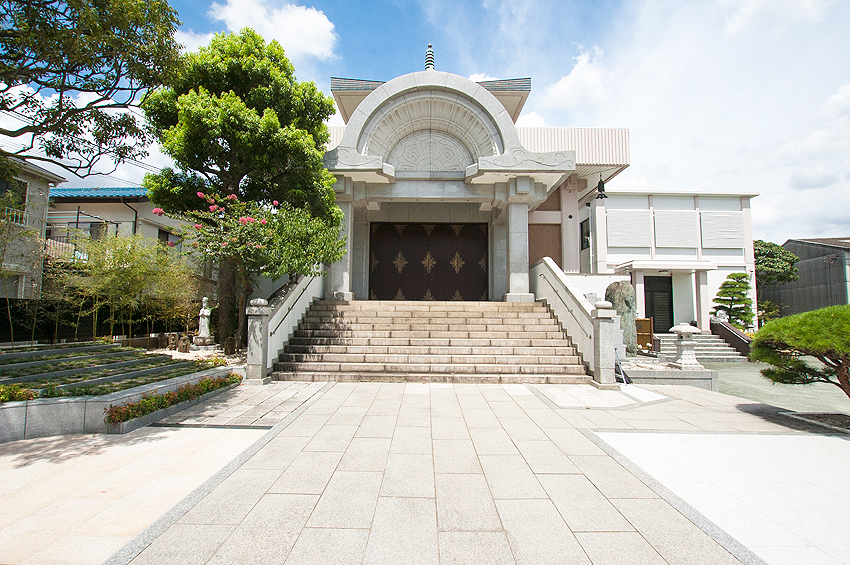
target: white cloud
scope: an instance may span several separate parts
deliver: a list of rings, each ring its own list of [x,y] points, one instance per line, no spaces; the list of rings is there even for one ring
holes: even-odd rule
[[[207,45],[213,37],[214,33],[197,33],[191,30],[184,31],[179,29],[175,34],[175,38],[180,44],[184,46],[184,51],[189,52],[197,51],[199,47]]]
[[[580,53],[574,59],[576,63],[570,73],[551,85],[545,88],[542,98],[543,105],[568,111],[582,107],[598,105],[611,97],[607,84],[609,72],[601,62],[603,52],[598,47],[594,47],[590,50],[581,47]]]
[[[547,127],[548,125],[543,117],[534,111],[524,113],[517,119],[516,124],[517,127]]]
[[[474,73],[468,77],[470,81],[477,82],[497,80],[499,78],[488,75],[484,73]]]
[[[284,4],[278,7],[269,7],[266,0],[227,0],[225,4],[213,3],[210,9],[210,16],[224,23],[230,31],[238,31],[245,27],[250,27],[259,33],[268,41],[277,40],[285,50],[288,57],[293,60],[302,60],[306,58],[329,59],[333,57],[337,38],[334,25],[321,10],[312,7]]]
[[[738,33],[751,26],[763,26],[774,30],[797,25],[801,22],[809,23],[821,21],[825,15],[826,11],[834,4],[834,0],[719,0],[719,4],[726,14],[726,31],[730,33]]]

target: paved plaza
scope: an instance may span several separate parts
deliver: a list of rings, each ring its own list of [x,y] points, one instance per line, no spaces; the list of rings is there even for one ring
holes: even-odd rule
[[[784,417],[779,409],[728,395],[687,387],[626,387],[621,391],[601,391],[586,385],[530,385],[361,383],[275,383],[265,386],[243,385],[160,423],[122,436],[71,436],[0,444],[0,486],[5,504],[0,513],[0,563],[161,564],[276,563],[531,563],[637,564],[670,563],[850,563],[842,542],[850,537],[846,520],[850,499],[841,487],[850,459],[848,436]]]

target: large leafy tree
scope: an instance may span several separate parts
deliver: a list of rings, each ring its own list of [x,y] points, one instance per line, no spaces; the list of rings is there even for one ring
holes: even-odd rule
[[[0,171],[6,176],[16,169],[10,155],[26,160],[54,163],[79,176],[111,172],[119,163],[146,155],[148,135],[143,123],[129,110],[137,104],[149,89],[162,83],[174,71],[179,55],[179,45],[173,37],[179,21],[176,13],[165,0],[0,0],[0,111],[7,117],[0,133],[12,141],[0,147]]]
[[[770,364],[770,368],[762,369],[762,375],[775,383],[794,384],[810,384],[820,382],[836,385],[850,398],[850,305],[839,305],[803,313],[768,322],[757,333],[751,345],[750,358]]]
[[[765,284],[777,284],[794,281],[799,278],[798,271],[794,264],[800,259],[794,254],[777,244],[761,240],[755,240],[753,243],[754,247],[757,297],[761,297],[760,293]]]
[[[254,202],[259,210],[271,211],[274,201],[305,210],[337,233],[343,215],[336,205],[333,189],[334,178],[323,166],[324,147],[329,138],[325,122],[334,111],[332,100],[322,94],[313,83],[297,81],[293,67],[277,42],[266,43],[255,31],[245,29],[236,34],[216,34],[207,47],[185,56],[181,72],[165,87],[150,93],[142,106],[163,151],[175,161],[178,170],[166,169],[145,179],[151,200],[169,215],[182,216],[207,209],[210,203],[198,197],[198,193],[224,199],[232,195],[241,202]],[[221,263],[219,282],[219,337],[242,334],[245,327],[244,304],[251,287],[249,275],[258,271],[257,261],[234,253]],[[213,226],[213,218],[208,218],[200,224]],[[266,255],[267,264],[272,265],[274,258]],[[286,242],[295,248],[298,240]]]

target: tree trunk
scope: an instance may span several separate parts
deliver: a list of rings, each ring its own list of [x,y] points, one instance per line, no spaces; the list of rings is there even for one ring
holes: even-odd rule
[[[228,337],[235,336],[239,325],[238,304],[239,300],[237,296],[239,291],[238,279],[238,268],[234,261],[228,260],[223,260],[219,267],[218,292],[218,340],[222,345]]]
[[[250,279],[245,271],[244,267],[240,267],[239,274],[240,286],[238,313],[238,328],[237,332],[238,340],[237,339],[238,348],[247,347],[247,310],[248,299],[251,294],[253,289],[251,284]]]

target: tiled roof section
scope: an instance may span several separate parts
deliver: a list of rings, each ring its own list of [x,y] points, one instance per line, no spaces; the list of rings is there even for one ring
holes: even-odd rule
[[[355,79],[331,77],[331,91],[342,91],[347,90],[358,91],[375,90],[385,83],[382,81],[375,81],[359,79]]]
[[[498,80],[482,81],[477,83],[486,89],[491,92],[502,91],[531,91],[531,78],[517,78],[515,79],[508,79]]]
[[[109,198],[132,197],[142,197],[147,195],[146,189],[142,187],[91,187],[83,188],[64,187],[51,189],[50,193],[50,197],[61,198]]]
[[[850,249],[850,237],[844,237],[840,238],[817,238],[797,239],[796,241],[825,245],[846,249]]]

